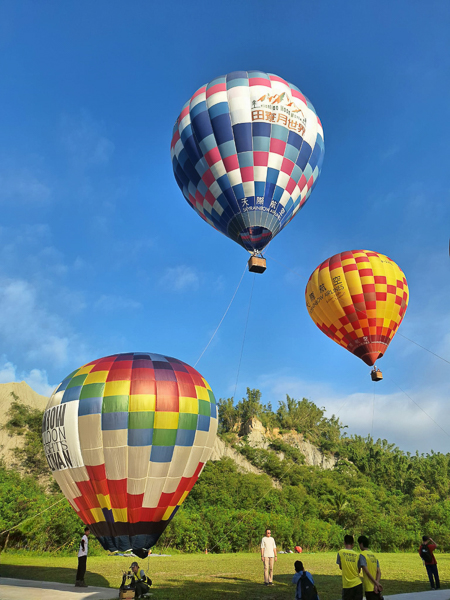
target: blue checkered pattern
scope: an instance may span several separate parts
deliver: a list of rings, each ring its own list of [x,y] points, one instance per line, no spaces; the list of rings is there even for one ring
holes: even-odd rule
[[[199,89],[184,106],[174,127],[171,149],[172,163],[176,180],[188,202],[206,222],[241,245],[251,253],[260,252],[293,217],[307,201],[320,173],[324,155],[323,129],[313,107],[298,88],[277,76],[257,71],[238,71],[217,78]]]

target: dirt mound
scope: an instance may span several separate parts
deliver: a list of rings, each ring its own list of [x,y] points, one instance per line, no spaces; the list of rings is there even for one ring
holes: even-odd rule
[[[16,399],[26,405],[40,410],[44,410],[48,402],[48,398],[33,391],[31,387],[25,382],[15,382],[0,384],[0,457],[4,459],[7,466],[11,466],[12,458],[12,450],[22,444],[23,440],[22,436],[10,437],[6,431],[1,428],[6,422],[8,418],[7,413],[11,405]]]

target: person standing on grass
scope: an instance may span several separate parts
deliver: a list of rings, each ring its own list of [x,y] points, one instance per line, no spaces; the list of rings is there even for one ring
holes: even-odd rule
[[[431,587],[431,589],[440,589],[440,583],[437,565],[437,561],[434,555],[434,551],[437,547],[436,543],[428,536],[424,535],[422,538],[422,543],[419,549],[419,553],[425,565],[429,579]]]
[[[88,587],[84,581],[84,577],[86,572],[88,549],[88,537],[90,533],[90,529],[87,525],[84,529],[84,534],[81,539],[78,554],[78,568],[77,570],[75,587]]]
[[[345,535],[344,540],[344,548],[338,552],[336,562],[339,566],[342,572],[342,584],[343,588],[342,595],[343,600],[363,600],[363,586],[359,574],[358,562],[359,556],[353,549],[354,543],[354,539],[352,535]]]
[[[367,600],[381,600],[381,593],[384,587],[380,584],[381,572],[379,562],[373,552],[369,550],[369,541],[367,537],[361,534],[358,539],[358,543],[361,551],[358,562],[359,569],[363,571],[363,584],[365,595]]]
[[[265,534],[261,542],[261,559],[264,565],[264,585],[273,585],[273,567],[274,563],[277,559],[277,552],[275,540],[271,536],[271,530],[267,527]]]

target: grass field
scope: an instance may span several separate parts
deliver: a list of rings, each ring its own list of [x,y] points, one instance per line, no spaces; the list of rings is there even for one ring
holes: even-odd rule
[[[153,580],[152,592],[154,600],[208,600],[226,598],[243,598],[247,600],[293,600],[295,595],[291,580],[294,571],[293,564],[296,559],[301,558],[306,568],[313,574],[321,600],[338,600],[341,596],[341,579],[339,569],[335,563],[336,552],[295,555],[279,555],[274,572],[274,585],[268,588],[263,585],[263,566],[257,553],[176,555],[169,557],[154,556],[138,562]],[[0,555],[0,576],[47,581],[74,583],[77,563],[76,557],[71,558],[52,556],[26,556],[6,552]],[[425,570],[418,555],[413,553],[379,553],[385,595],[429,590],[429,585]],[[119,588],[122,570],[127,570],[133,559],[128,557],[89,557],[86,578],[88,585]],[[450,587],[450,555],[437,555],[442,588]],[[112,590],[111,598],[117,598],[117,593]]]

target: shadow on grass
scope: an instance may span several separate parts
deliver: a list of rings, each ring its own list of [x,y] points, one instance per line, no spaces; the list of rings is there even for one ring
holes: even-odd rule
[[[210,576],[207,581],[171,579],[159,587],[157,580],[151,590],[154,600],[172,600],[176,599],[189,600],[217,600],[239,598],[246,600],[295,600],[295,586],[291,583],[293,574],[274,574],[273,586],[264,586],[263,581],[259,584],[254,581],[232,576]],[[418,579],[410,582],[398,580],[382,580],[385,595],[403,594],[413,592],[425,592],[430,590],[428,581],[418,573]],[[342,580],[340,575],[317,575],[315,581],[320,600],[340,600],[342,593]],[[450,582],[442,581],[442,588],[447,588]]]
[[[65,583],[74,585],[75,583],[77,568],[48,567],[21,565],[0,564],[0,577],[5,577],[17,579]],[[89,586],[104,587],[110,587],[109,581],[99,574],[91,572],[87,569],[85,580]]]
[[[262,574],[260,582],[232,575],[209,575],[189,579],[174,572],[172,577],[160,584],[157,577],[153,577],[154,583],[151,589],[151,600],[220,600],[224,599],[263,600],[295,600],[295,586],[291,583],[293,574],[274,574],[274,586],[264,586]],[[1,564],[0,569],[0,577],[48,582],[58,582],[73,585],[75,581],[76,568],[49,567]],[[385,595],[389,595],[429,591],[429,583],[425,573],[418,570],[416,580],[408,581],[389,579],[382,580]],[[340,574],[313,576],[318,590],[320,600],[340,600],[342,582]],[[101,575],[88,570],[85,579],[88,585],[108,588],[112,589],[112,597],[118,595],[117,587],[110,587],[109,581]],[[450,582],[446,578],[441,580],[441,588],[447,588]]]
[[[257,583],[253,580],[224,575],[210,576],[207,581],[189,580],[184,579],[181,581],[174,578],[166,581],[164,585],[158,586],[157,580],[151,590],[154,600],[172,600],[176,599],[189,600],[217,600],[239,598],[246,600],[295,600],[295,587],[291,582],[293,574],[285,575],[275,575],[272,586],[265,586],[261,576],[261,582]],[[341,596],[341,576],[320,576],[322,586],[318,589],[320,600],[338,600]]]

